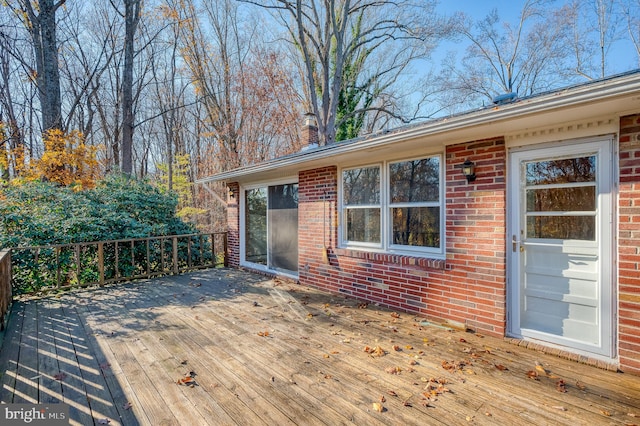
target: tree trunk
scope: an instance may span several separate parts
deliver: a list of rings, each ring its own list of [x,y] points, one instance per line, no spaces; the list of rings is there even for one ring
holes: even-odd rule
[[[122,111],[123,115],[122,130],[122,172],[130,176],[133,171],[133,136],[134,126],[133,97],[134,37],[140,16],[140,0],[125,0],[125,51],[122,88]]]
[[[58,8],[65,3],[65,0],[40,0],[35,10],[32,1],[22,0],[20,4],[25,14],[25,24],[31,36],[35,52],[36,68],[36,81],[42,114],[42,127],[43,133],[53,129],[63,130],[61,100],[61,94],[58,61],[58,52],[56,30],[56,19],[55,15]],[[39,13],[36,16],[36,9]]]

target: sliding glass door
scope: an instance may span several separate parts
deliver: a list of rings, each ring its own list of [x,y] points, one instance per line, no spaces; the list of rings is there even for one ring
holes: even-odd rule
[[[268,269],[297,275],[298,271],[298,187],[297,183],[290,183],[247,189],[245,193],[245,202],[244,221],[245,225],[244,260],[249,263],[265,266]]]

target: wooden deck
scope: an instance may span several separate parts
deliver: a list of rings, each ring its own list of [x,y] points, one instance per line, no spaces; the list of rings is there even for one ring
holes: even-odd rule
[[[236,270],[219,269],[16,302],[0,354],[2,402],[69,403],[72,424],[147,425],[321,425],[356,424],[360,425],[501,424],[569,425],[640,424],[640,377],[607,371],[512,345],[502,340],[426,324],[419,317],[394,312],[342,297]]]

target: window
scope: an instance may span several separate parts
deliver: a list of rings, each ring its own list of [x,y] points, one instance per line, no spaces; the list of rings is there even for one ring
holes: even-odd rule
[[[391,228],[392,238],[390,243],[393,245],[440,248],[440,191],[439,187],[440,169],[438,156],[424,159],[393,163],[389,164],[389,185]]]
[[[346,233],[348,241],[356,241],[364,243],[380,243],[381,218],[380,187],[380,166],[370,167],[346,170],[343,173],[343,204],[345,212]]]
[[[342,213],[343,217],[342,238],[343,245],[376,248],[392,251],[420,252],[438,254],[442,254],[442,230],[443,216],[442,212],[441,157],[437,155],[424,158],[390,162],[357,168],[343,169],[342,174]]]

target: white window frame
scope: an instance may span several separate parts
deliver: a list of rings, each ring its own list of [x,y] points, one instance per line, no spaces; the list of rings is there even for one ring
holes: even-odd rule
[[[340,219],[338,230],[340,247],[344,248],[378,252],[392,253],[396,254],[444,259],[446,243],[445,218],[446,212],[445,197],[445,183],[444,166],[445,157],[442,152],[438,152],[405,158],[401,158],[345,167],[341,168],[338,173],[339,201],[339,215]],[[343,171],[370,167],[380,167],[380,222],[381,229],[380,233],[381,239],[380,243],[367,243],[347,240],[347,209],[344,204],[344,186]],[[439,198],[438,202],[391,203],[390,184],[390,165],[392,164],[423,159],[437,157],[439,161]],[[393,207],[440,207],[440,247],[427,247],[392,244],[392,211]],[[377,208],[377,205],[363,205],[354,208]]]
[[[384,233],[384,193],[382,192],[384,171],[384,163],[374,163],[354,167],[350,167],[342,169],[339,174],[340,184],[340,202],[342,222],[344,225],[344,231],[342,240],[344,245],[362,247],[370,249],[381,249],[385,238]],[[379,204],[365,204],[346,207],[344,204],[344,185],[343,174],[345,171],[359,169],[365,169],[368,168],[377,168],[380,170],[379,179],[380,184],[379,193]],[[380,209],[380,227],[379,231],[380,239],[380,243],[366,242],[349,242],[347,239],[347,210],[368,209]]]

